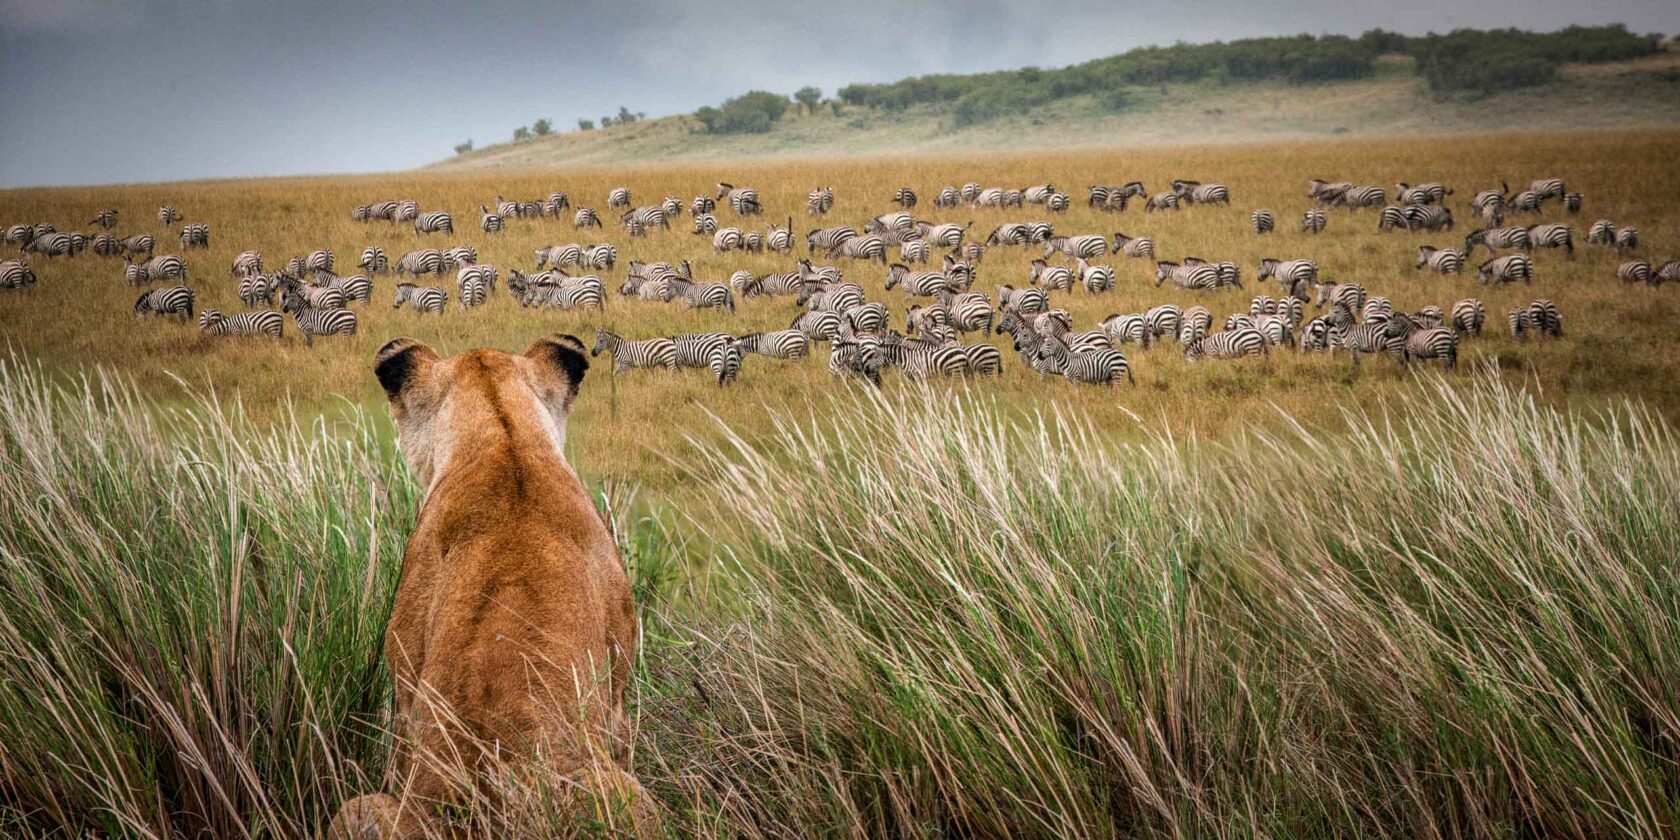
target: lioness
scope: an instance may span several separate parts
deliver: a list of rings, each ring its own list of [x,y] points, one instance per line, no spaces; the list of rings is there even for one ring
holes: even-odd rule
[[[651,801],[628,771],[624,698],[638,630],[631,590],[613,541],[563,452],[568,416],[588,366],[584,346],[572,335],[541,338],[520,356],[482,348],[444,359],[419,341],[399,337],[378,350],[374,371],[389,398],[405,461],[425,490],[424,503],[406,549],[383,652],[395,683],[395,745],[387,793],[368,794],[345,803],[327,830],[328,838],[409,838],[440,830],[438,808],[462,798],[446,777],[450,767],[481,768],[489,751],[550,767],[592,794],[627,796],[638,833],[654,821]]]

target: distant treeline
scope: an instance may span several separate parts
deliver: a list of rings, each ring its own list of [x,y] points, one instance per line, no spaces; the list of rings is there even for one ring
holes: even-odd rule
[[[1029,68],[980,74],[923,76],[882,84],[853,84],[838,90],[839,99],[850,105],[899,111],[920,104],[945,104],[958,125],[973,124],[1068,96],[1093,95],[1114,110],[1123,110],[1138,87],[1201,81],[1283,81],[1299,84],[1355,79],[1373,74],[1378,56],[1391,52],[1414,56],[1419,72],[1437,95],[1482,94],[1549,81],[1561,63],[1618,61],[1650,54],[1658,49],[1659,36],[1638,36],[1620,26],[1572,27],[1549,34],[1513,30],[1465,30],[1415,37],[1373,29],[1356,38],[1344,36],[1260,38],[1205,44],[1142,48],[1060,69]]]

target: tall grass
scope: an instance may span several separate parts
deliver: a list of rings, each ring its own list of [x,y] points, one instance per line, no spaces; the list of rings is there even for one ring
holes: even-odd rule
[[[974,836],[1673,835],[1680,806],[1679,680],[1680,443],[1665,423],[1634,404],[1590,416],[1561,413],[1489,373],[1465,382],[1416,381],[1407,403],[1346,412],[1334,426],[1308,430],[1283,417],[1221,444],[1175,438],[1140,421],[1129,445],[1082,413],[1051,408],[1025,417],[983,395],[907,389],[859,397],[845,410],[697,443],[696,480],[706,488],[680,527],[635,518],[633,493],[614,486],[607,509],[643,601],[645,639],[636,700],[638,774],[664,802],[674,831],[690,836]],[[312,833],[343,796],[379,787],[389,696],[378,648],[400,549],[417,501],[376,420],[258,430],[208,393],[163,410],[119,380],[94,375],[57,385],[15,358],[0,362],[0,831],[14,835],[289,837]],[[553,780],[512,778],[467,810],[487,836],[560,836]]]

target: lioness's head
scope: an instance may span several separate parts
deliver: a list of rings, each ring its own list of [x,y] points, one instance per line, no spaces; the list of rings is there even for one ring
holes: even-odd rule
[[[515,355],[492,349],[474,349],[444,359],[422,342],[408,338],[396,338],[377,351],[374,370],[389,399],[405,460],[423,485],[429,488],[455,452],[473,452],[491,441],[502,440],[514,447],[549,446],[563,458],[568,415],[589,364],[581,341],[570,335],[554,335],[537,340],[523,354]]]

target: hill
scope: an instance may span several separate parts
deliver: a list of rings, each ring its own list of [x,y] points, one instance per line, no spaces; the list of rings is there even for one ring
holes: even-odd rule
[[[1232,143],[1353,136],[1389,136],[1578,127],[1662,127],[1680,125],[1680,53],[1663,52],[1627,61],[1562,65],[1552,81],[1474,98],[1443,97],[1432,91],[1410,56],[1387,54],[1376,60],[1372,74],[1351,80],[1301,84],[1284,81],[1234,82],[1209,79],[1134,89],[1123,112],[1113,113],[1098,93],[1054,99],[1010,115],[959,128],[945,105],[924,102],[899,109],[852,107],[803,113],[795,109],[762,134],[707,134],[690,114],[486,147],[426,166],[439,171],[608,165],[655,161],[831,155],[937,154],[1044,149],[1137,147],[1184,143]]]

